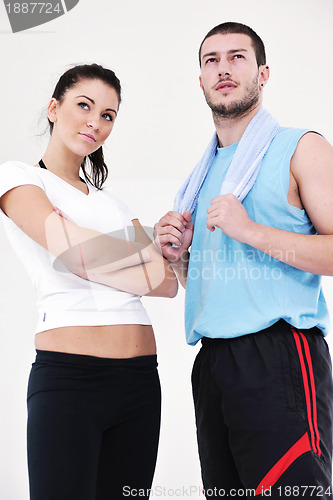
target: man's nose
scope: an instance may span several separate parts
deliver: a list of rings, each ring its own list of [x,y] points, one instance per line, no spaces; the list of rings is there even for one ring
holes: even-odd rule
[[[230,76],[231,74],[231,69],[230,64],[227,60],[223,60],[221,59],[218,67],[219,77],[222,77],[227,75]]]

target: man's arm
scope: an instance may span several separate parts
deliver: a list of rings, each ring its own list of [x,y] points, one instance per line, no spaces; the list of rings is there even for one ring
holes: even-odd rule
[[[243,205],[232,195],[226,195],[215,198],[208,209],[207,228],[212,231],[217,227],[236,240],[250,245],[281,261],[304,271],[320,275],[333,275],[333,148],[323,137],[313,133],[308,133],[301,138],[291,161],[291,173],[295,178],[299,191],[301,201],[318,234],[314,235],[304,235],[274,228],[256,223],[249,218]]]
[[[155,224],[154,228],[157,234],[157,243],[160,248],[163,255],[171,264],[180,282],[185,289],[186,287],[187,275],[189,259],[189,252],[188,250],[192,242],[193,230],[193,225],[190,211],[186,210],[183,215],[175,211],[171,211],[161,218],[159,222]]]

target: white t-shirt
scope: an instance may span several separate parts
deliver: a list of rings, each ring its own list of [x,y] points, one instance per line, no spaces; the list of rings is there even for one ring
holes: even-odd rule
[[[64,265],[60,270],[58,265],[54,267],[55,258],[45,249],[29,237],[9,218],[0,210],[2,219],[6,232],[14,250],[28,272],[37,294],[38,318],[36,333],[59,327],[70,326],[88,326],[123,324],[138,324],[151,325],[150,321],[138,295],[122,291],[105,285],[87,281],[70,272]],[[47,170],[15,161],[10,161],[0,165],[0,197],[12,188],[22,185],[34,185],[43,189],[53,206],[58,207],[74,222],[80,226],[96,230],[104,234],[111,233],[116,237],[133,240],[132,220],[135,216],[107,189],[99,190],[88,183],[89,195],[85,194],[51,172]]]

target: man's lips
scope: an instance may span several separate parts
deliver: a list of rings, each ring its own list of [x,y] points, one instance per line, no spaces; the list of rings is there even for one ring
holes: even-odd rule
[[[236,88],[237,86],[236,84],[230,81],[225,81],[218,83],[218,84],[215,88],[216,91],[221,91],[225,92],[230,91]]]
[[[90,134],[82,133],[78,134],[80,135],[86,140],[89,142],[96,142],[96,140],[94,136]]]

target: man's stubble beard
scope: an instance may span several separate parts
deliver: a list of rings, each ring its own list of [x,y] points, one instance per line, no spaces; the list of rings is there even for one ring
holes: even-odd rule
[[[211,101],[209,97],[204,88],[203,89],[205,98],[208,105],[212,110],[214,119],[218,120],[222,118],[223,119],[238,119],[248,114],[248,112],[252,110],[259,101],[260,96],[258,76],[257,75],[247,87],[245,96],[241,100],[232,102],[230,104],[226,105],[220,103],[216,104]]]

